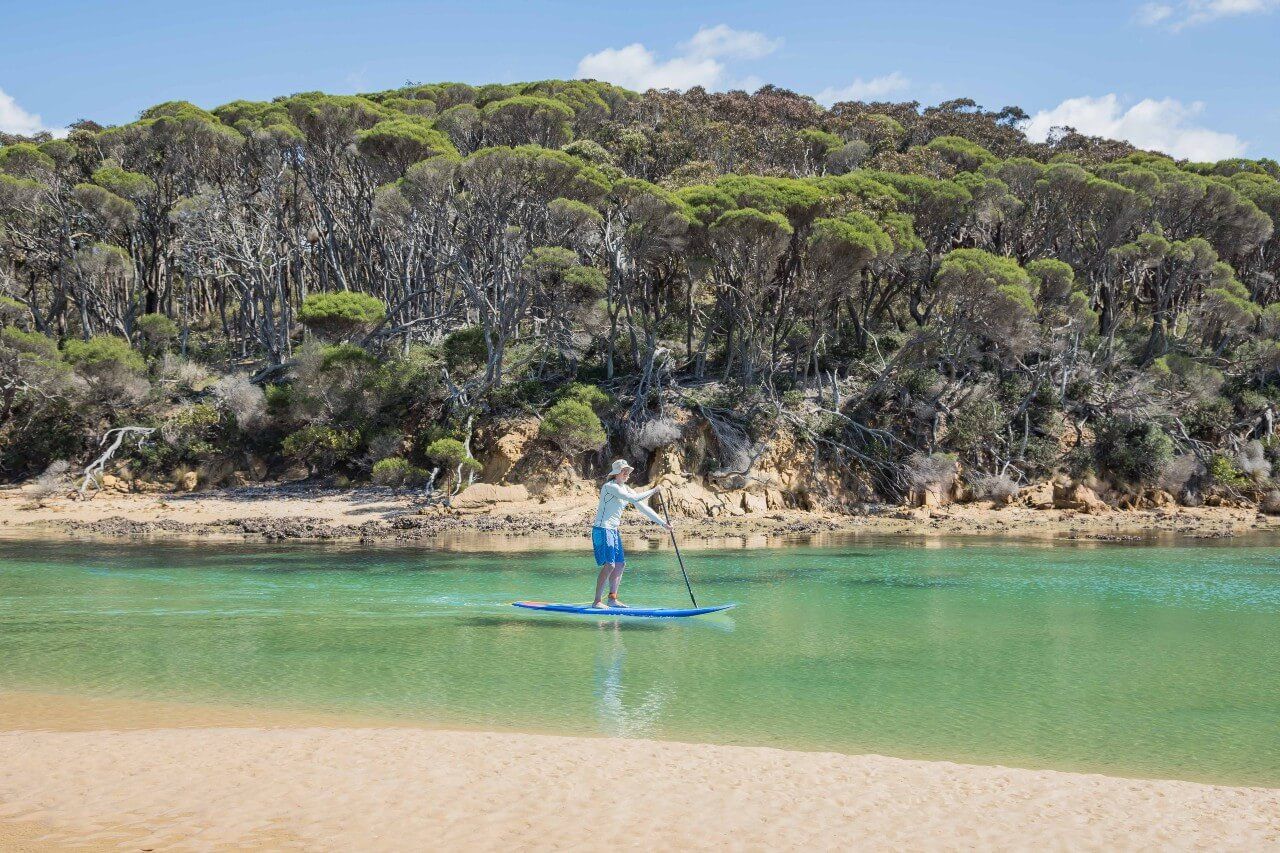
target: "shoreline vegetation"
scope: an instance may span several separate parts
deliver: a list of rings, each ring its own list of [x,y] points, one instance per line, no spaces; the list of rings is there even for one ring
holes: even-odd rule
[[[75,537],[209,539],[357,542],[369,545],[479,543],[498,548],[572,548],[587,537],[596,502],[591,495],[575,494],[557,499],[531,499],[525,491],[477,485],[446,507],[423,496],[383,489],[323,489],[263,486],[204,493],[168,495],[105,493],[88,500],[57,498],[32,502],[24,489],[0,490],[0,535],[9,538]],[[1134,541],[1160,538],[1223,539],[1280,530],[1280,519],[1248,507],[1167,507],[1143,510],[1082,511],[980,502],[933,507],[874,506],[859,513],[841,514],[787,510],[709,517],[676,516],[678,537],[692,547],[764,546],[828,541],[856,535],[981,536],[1047,541]],[[636,523],[623,532],[627,538],[665,548],[668,537],[655,527]]]
[[[1059,127],[1044,143],[1027,139],[1020,108],[986,109],[965,98],[939,104],[842,102],[829,107],[772,85],[754,92],[633,92],[594,80],[500,84],[426,83],[352,96],[310,92],[204,108],[182,100],[155,105],[121,127],[78,121],[65,138],[0,136],[0,483],[25,483],[37,500],[68,493],[201,491],[282,482],[417,490],[450,507],[474,488],[518,489],[550,501],[594,487],[612,457],[627,456],[642,479],[671,487],[675,517],[718,519],[802,511],[828,517],[883,505],[921,506],[957,518],[953,503],[1045,507],[1102,517],[1107,509],[1254,508],[1280,513],[1280,435],[1280,164],[1268,159],[1192,163]]]
[[[556,849],[602,814],[628,813],[644,802],[645,818],[628,825],[628,845],[718,849],[725,845],[825,849],[880,849],[1065,845],[1102,849],[1196,848],[1255,850],[1280,844],[1280,789],[1230,786],[770,748],[501,732],[459,731],[305,713],[0,691],[0,844],[9,849],[110,849],[197,844],[215,849],[466,847]]]

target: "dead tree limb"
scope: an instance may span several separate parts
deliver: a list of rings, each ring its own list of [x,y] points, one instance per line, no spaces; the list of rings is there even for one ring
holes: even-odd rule
[[[136,446],[141,447],[148,436],[155,432],[155,428],[147,428],[136,426],[127,426],[107,430],[100,439],[99,447],[107,447],[97,458],[85,466],[83,479],[79,492],[83,497],[86,493],[88,488],[104,471],[106,464],[112,459],[127,437],[131,435],[136,436]]]

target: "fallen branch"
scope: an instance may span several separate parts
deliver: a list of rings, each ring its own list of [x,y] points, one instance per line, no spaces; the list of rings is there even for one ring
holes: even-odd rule
[[[81,496],[85,495],[89,486],[97,477],[103,473],[106,465],[120,448],[128,435],[136,435],[137,446],[141,447],[147,437],[154,432],[156,428],[147,428],[135,426],[126,426],[107,430],[100,439],[99,448],[110,443],[102,454],[84,467],[84,479],[79,490]]]

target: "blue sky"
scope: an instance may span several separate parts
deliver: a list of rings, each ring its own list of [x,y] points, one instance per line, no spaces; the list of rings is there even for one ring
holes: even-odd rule
[[[388,88],[411,81],[499,82],[590,75],[629,85],[738,87],[770,82],[827,100],[848,97],[936,102],[966,95],[991,108],[1015,104],[1036,115],[1028,130],[1038,135],[1059,122],[1200,160],[1235,155],[1280,157],[1280,0],[1171,0],[1056,3],[854,2],[847,0],[789,0],[785,3],[659,2],[345,2],[270,0],[191,3],[126,0],[110,3],[4,0],[0,12],[0,129],[21,132],[62,126],[80,117],[121,124],[155,102],[184,98],[207,108],[238,98],[261,99],[303,90],[350,92]]]

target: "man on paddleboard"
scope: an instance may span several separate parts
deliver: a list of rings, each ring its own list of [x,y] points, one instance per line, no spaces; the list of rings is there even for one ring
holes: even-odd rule
[[[592,540],[595,559],[600,568],[592,607],[601,607],[606,588],[608,589],[608,607],[626,608],[618,599],[618,590],[625,567],[625,556],[619,532],[619,525],[623,510],[631,503],[644,515],[668,532],[672,528],[649,507],[645,500],[657,492],[656,488],[641,492],[636,492],[625,486],[633,469],[625,459],[617,459],[613,464],[600,494],[598,509],[593,523]]]

